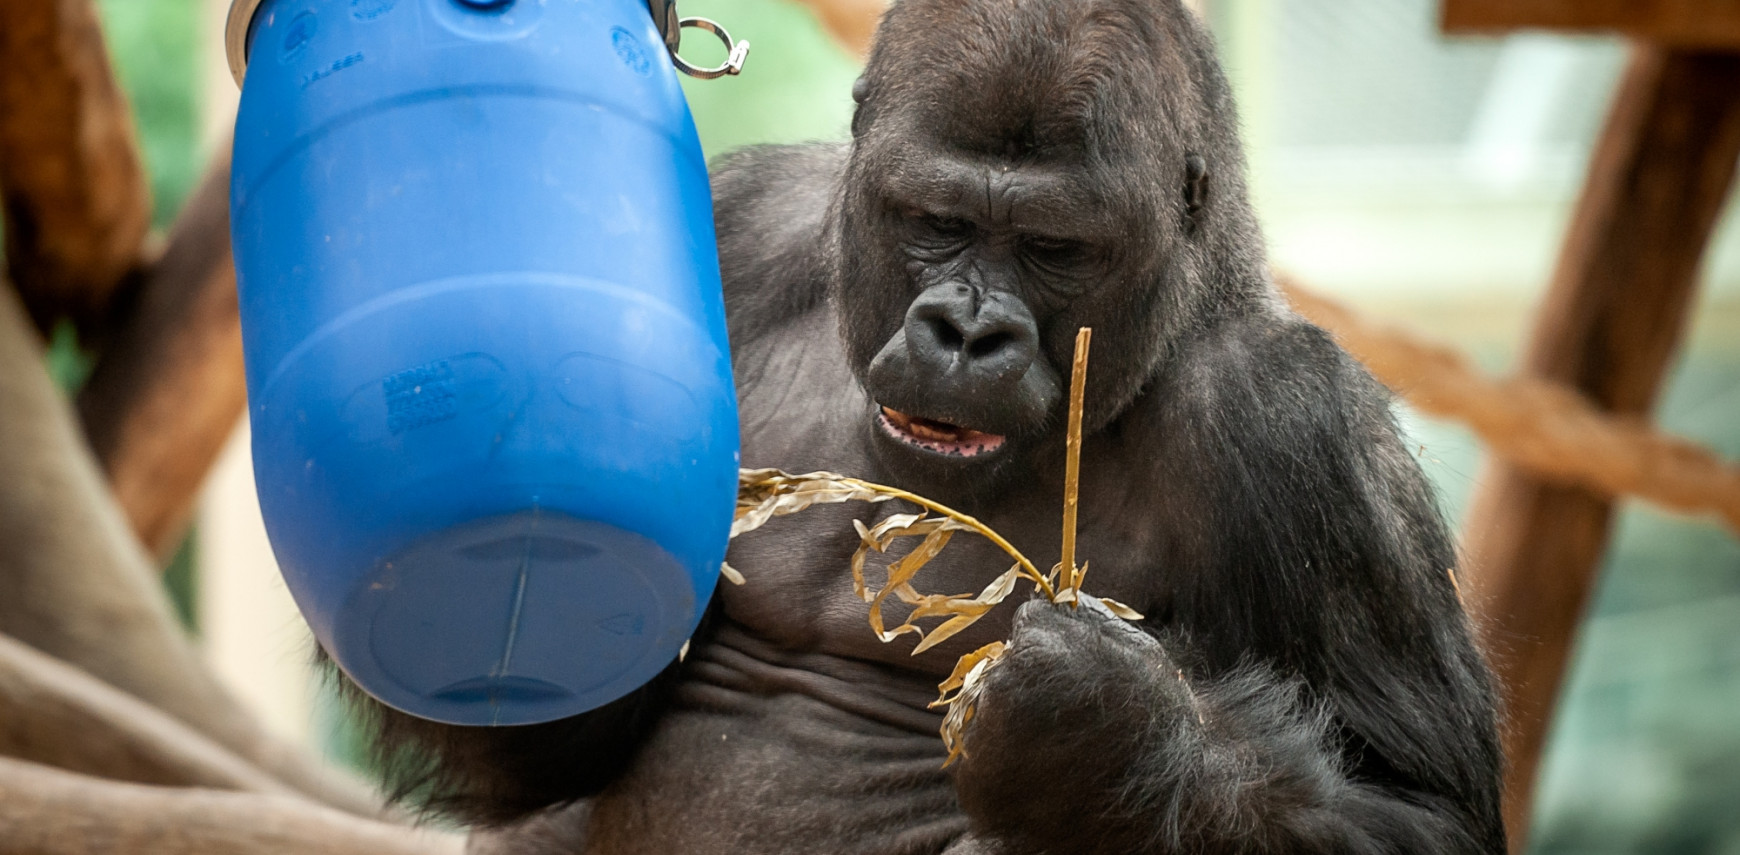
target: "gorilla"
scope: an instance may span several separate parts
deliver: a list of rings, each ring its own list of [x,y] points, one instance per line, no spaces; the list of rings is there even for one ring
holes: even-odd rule
[[[1503,853],[1494,690],[1455,591],[1453,542],[1380,387],[1322,331],[1294,315],[1275,292],[1246,190],[1234,106],[1205,28],[1177,0],[896,0],[859,81],[850,143],[752,147],[714,163],[715,207],[747,466],[831,470],[907,488],[975,514],[1031,556],[1059,555],[1067,375],[1076,330],[1092,326],[1096,345],[1086,397],[1078,554],[1092,561],[1086,589],[1142,611],[1140,624],[1041,600],[1002,606],[965,633],[921,655],[874,638],[847,568],[859,540],[852,525],[902,511],[891,504],[813,508],[738,539],[729,556],[748,584],[721,586],[687,656],[631,696],[573,719],[511,729],[441,726],[375,707],[370,716],[398,795],[476,826],[473,851],[508,853],[822,853],[992,855],[1055,853]],[[926,706],[960,654],[1001,637],[1011,641],[965,734],[966,758],[945,770],[938,714]],[[1007,568],[1007,557],[983,540],[962,536],[920,575],[927,591],[974,591]]]

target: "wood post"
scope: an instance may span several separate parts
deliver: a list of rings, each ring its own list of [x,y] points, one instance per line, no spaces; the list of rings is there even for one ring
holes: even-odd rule
[[[1605,31],[1622,33],[1636,40],[1681,48],[1740,49],[1740,5],[1728,0],[1444,0],[1442,22],[1446,32],[1493,32],[1529,28],[1547,28],[1562,31]]]
[[[1683,333],[1705,247],[1728,194],[1740,154],[1740,54],[1686,52],[1639,45],[1634,53],[1598,148],[1551,287],[1540,309],[1520,372],[1571,386],[1616,415],[1643,416],[1650,412]],[[1570,651],[1607,541],[1613,500],[1581,488],[1552,485],[1496,460],[1488,464],[1463,534],[1472,607],[1481,612],[1498,672],[1507,694],[1507,820],[1514,852],[1524,848],[1537,768]]]
[[[112,75],[96,12],[90,0],[10,0],[0,3],[0,151],[0,198],[3,202],[8,275],[18,287],[40,329],[63,313],[85,322],[100,320],[112,295],[137,263],[151,217],[149,192],[127,103]]]

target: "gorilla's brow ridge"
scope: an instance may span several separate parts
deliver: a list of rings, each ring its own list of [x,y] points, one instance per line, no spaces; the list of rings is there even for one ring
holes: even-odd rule
[[[900,165],[882,175],[881,192],[892,204],[916,207],[937,215],[955,217],[991,226],[1003,226],[1061,237],[1088,237],[1105,234],[1116,226],[1120,216],[1093,193],[1085,191],[1100,184],[1078,166],[1068,168],[1044,163],[1020,162],[962,153],[939,156],[914,150],[894,160]],[[1000,205],[991,200],[999,194],[1007,200]],[[998,207],[1007,213],[999,217]]]

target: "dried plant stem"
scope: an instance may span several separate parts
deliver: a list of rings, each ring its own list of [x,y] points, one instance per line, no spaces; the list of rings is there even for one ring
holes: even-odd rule
[[[794,475],[775,469],[741,470],[732,538],[757,529],[776,517],[796,513],[816,505],[858,501],[876,503],[899,499],[920,507],[924,513],[888,515],[872,525],[853,520],[861,541],[850,562],[855,594],[869,605],[868,619],[872,631],[885,643],[910,633],[919,637],[914,656],[958,635],[1010,596],[1019,578],[1028,578],[1050,602],[1079,605],[1086,568],[1075,565],[1083,415],[1091,330],[1083,327],[1077,334],[1069,402],[1062,559],[1049,573],[1043,573],[1005,538],[973,517],[908,491],[828,472]],[[910,584],[917,573],[946,547],[953,532],[971,530],[991,541],[1018,563],[989,583],[979,595],[925,595]],[[960,657],[952,673],[939,686],[939,698],[930,706],[948,708],[939,731],[948,752],[945,767],[964,755],[964,733],[984,689],[986,674],[997,665],[1007,646],[999,640]],[[866,561],[871,553],[883,553],[899,538],[924,539],[891,563],[879,590],[866,580]],[[912,607],[901,625],[888,629],[881,610],[891,596]],[[1123,620],[1142,621],[1142,614],[1115,600],[1094,597],[1095,602]],[[942,624],[926,629],[916,621],[946,616]],[[745,584],[741,575],[727,566],[723,572],[736,584]]]
[[[900,489],[848,477],[840,480],[855,487],[912,503],[970,528],[1002,549],[1021,566],[1024,574],[1033,581],[1048,599],[1054,599],[1057,593],[1050,582],[1025,555],[995,531],[974,517],[934,501]]]
[[[1079,330],[1076,338],[1072,372],[1066,446],[1066,467],[1062,529],[1061,576],[1060,587],[1067,589],[1079,589],[1082,575],[1075,563],[1075,553],[1079,496],[1080,461],[1086,377],[1092,334],[1091,328],[1084,327]]]

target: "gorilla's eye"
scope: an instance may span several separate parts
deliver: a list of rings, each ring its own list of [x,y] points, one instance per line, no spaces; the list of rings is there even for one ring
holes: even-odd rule
[[[1026,256],[1035,263],[1048,268],[1066,268],[1078,265],[1087,259],[1089,252],[1087,245],[1077,240],[1036,235],[1030,235],[1022,239],[1022,247]]]
[[[962,219],[934,214],[921,209],[909,207],[902,210],[902,215],[909,223],[913,224],[922,235],[933,240],[956,241],[969,237],[972,231],[972,224]]]

